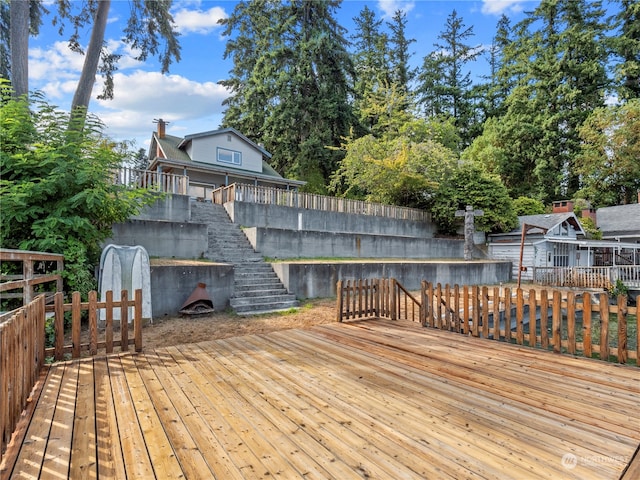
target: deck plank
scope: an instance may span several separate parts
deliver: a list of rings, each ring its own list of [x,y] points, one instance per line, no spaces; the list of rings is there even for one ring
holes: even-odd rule
[[[375,320],[328,324],[305,330],[290,330],[117,355],[52,365],[28,426],[20,426],[26,433],[24,443],[4,458],[17,458],[13,478],[139,478],[236,479],[280,478],[535,479],[619,479],[626,470],[625,480],[639,471],[637,458],[629,464],[640,443],[640,391],[637,368],[577,358],[425,328],[406,321]]]

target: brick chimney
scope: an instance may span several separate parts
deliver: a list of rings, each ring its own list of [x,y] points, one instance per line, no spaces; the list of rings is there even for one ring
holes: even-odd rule
[[[157,123],[157,134],[160,139],[165,138],[166,131],[165,133],[165,131],[167,122],[166,122],[161,118],[159,119],[155,119],[153,123]]]
[[[574,206],[574,202],[570,200],[563,200],[561,201],[554,201],[553,204],[553,213],[572,213],[573,211]]]
[[[597,226],[596,210],[597,209],[589,207],[591,208],[586,208],[582,210],[582,218],[591,218],[595,225]]]

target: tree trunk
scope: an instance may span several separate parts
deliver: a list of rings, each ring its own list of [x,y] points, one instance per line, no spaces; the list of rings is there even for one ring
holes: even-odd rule
[[[110,4],[110,0],[99,0],[98,6],[94,20],[94,23],[81,74],[71,106],[71,110],[75,116],[77,108],[81,108],[79,114],[83,119],[90,101],[103,45]]]
[[[18,97],[28,94],[28,54],[29,32],[29,0],[11,0],[10,5],[10,46],[11,68],[11,79],[14,97]]]

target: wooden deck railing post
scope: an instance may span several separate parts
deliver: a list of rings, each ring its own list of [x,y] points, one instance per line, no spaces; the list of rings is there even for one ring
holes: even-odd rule
[[[605,360],[609,360],[609,297],[606,293],[601,293],[600,297],[600,359]]]
[[[562,302],[560,291],[556,290],[553,293],[552,327],[553,349],[554,353],[561,353],[562,349],[561,338],[561,327],[562,319],[561,300]]]
[[[343,280],[338,280],[336,288],[336,298],[337,302],[336,306],[337,314],[337,321],[342,323],[343,319]]]
[[[136,352],[142,352],[142,289],[137,289],[134,293],[134,298],[135,302],[134,309],[134,347]]]
[[[592,358],[592,316],[591,295],[588,291],[583,294],[582,306],[583,316],[583,355],[588,358]]]
[[[536,318],[537,314],[537,306],[536,291],[533,289],[529,289],[529,327],[528,342],[529,346],[535,347],[537,344],[537,322]]]
[[[569,291],[567,294],[567,350],[569,354],[575,355],[576,351],[576,312],[575,295],[573,291]]]
[[[540,295],[540,325],[541,339],[540,337],[541,347],[545,350],[549,348],[549,340],[548,327],[549,323],[548,306],[548,296],[546,290],[541,290]]]
[[[397,291],[396,282],[395,278],[391,278],[389,288],[390,307],[391,315],[391,320],[397,320],[397,312],[396,310],[397,306],[396,302],[397,298]]]
[[[121,341],[121,351],[129,351],[128,340],[128,314],[129,310],[128,303],[128,290],[121,290],[120,303],[121,304],[120,311],[120,319]]]
[[[72,354],[73,358],[80,358],[81,331],[81,299],[80,292],[75,291],[72,295]]]
[[[627,295],[619,295],[617,298],[618,339],[617,353],[618,363],[622,364],[627,363],[627,299]]]
[[[89,324],[89,332],[90,338],[89,347],[90,355],[97,355],[97,292],[92,290],[89,294],[88,316]]]
[[[54,296],[54,306],[55,310],[54,313],[55,349],[54,357],[57,362],[63,359],[64,335],[64,297],[62,292],[57,292]]]

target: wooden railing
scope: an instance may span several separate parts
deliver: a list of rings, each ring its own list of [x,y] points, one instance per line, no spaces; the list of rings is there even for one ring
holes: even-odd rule
[[[71,303],[65,304],[62,293],[55,294],[54,305],[46,307],[46,312],[54,312],[54,346],[46,349],[45,354],[52,357],[56,360],[63,360],[66,354],[73,358],[79,358],[83,352],[87,352],[91,355],[96,355],[99,349],[104,349],[107,354],[112,353],[115,347],[120,347],[120,351],[128,351],[130,345],[134,345],[136,353],[142,350],[142,290],[138,289],[134,293],[134,300],[129,300],[127,290],[123,290],[119,301],[113,301],[113,291],[107,291],[105,302],[98,302],[96,290],[89,292],[88,302],[82,302],[79,292],[73,292]],[[71,335],[70,342],[65,340],[64,318],[66,312],[71,312]],[[82,311],[88,311],[88,329],[85,334],[87,338],[83,341],[81,337]],[[105,309],[105,324],[98,326],[98,309]],[[134,307],[132,321],[133,337],[129,338],[129,313],[130,307]],[[120,309],[120,319],[114,323],[114,317],[113,313],[115,309]],[[120,330],[120,340],[114,339],[114,332]],[[104,336],[99,339],[99,332]]]
[[[368,280],[340,280],[337,285],[337,320],[341,322],[345,320],[384,317],[382,318],[400,319],[416,321],[419,319],[420,303],[412,293],[407,290],[393,278],[389,279],[380,278]]]
[[[5,268],[2,268],[2,273],[12,268],[6,268],[7,264],[12,263],[17,265],[14,269],[22,273],[3,273],[0,278],[0,299],[21,298],[23,306],[29,303],[35,298],[38,286],[42,285],[49,290],[43,293],[49,298],[55,293],[63,291],[63,281],[61,276],[64,266],[64,259],[63,255],[40,252],[5,249],[0,249],[0,263],[4,264]]]
[[[239,201],[253,203],[275,205],[306,209],[365,215],[416,221],[430,221],[430,214],[425,211],[418,209],[388,205],[357,200],[306,193],[269,187],[240,184],[233,184],[228,186],[219,188],[213,191],[213,203],[222,204],[232,201]]]
[[[435,285],[423,280],[419,301],[395,279],[338,281],[337,296],[338,320],[373,318],[408,319],[420,322],[423,326],[548,350],[621,363],[637,363],[640,356],[640,332],[637,321],[638,307],[627,306],[627,296],[619,295],[613,305],[607,292],[596,294],[581,291],[521,289],[481,286]],[[408,313],[417,307],[419,313],[417,317]],[[382,305],[390,305],[387,310]]]
[[[594,288],[599,288],[610,289],[619,280],[623,282],[626,286],[640,288],[640,265],[620,265],[618,266],[580,267],[533,267],[533,280],[535,284],[565,287]]]
[[[0,461],[7,445],[26,405],[44,364],[45,352],[44,332],[45,318],[45,298],[43,294],[22,307],[0,316]]]
[[[114,348],[119,346],[122,351],[128,351],[129,345],[134,344],[136,352],[142,351],[142,290],[135,290],[134,300],[128,300],[128,291],[122,291],[121,301],[113,302],[113,292],[107,292],[105,302],[98,302],[96,291],[90,292],[88,302],[81,302],[79,292],[73,292],[71,304],[64,304],[62,292],[56,292],[54,306],[45,306],[45,295],[40,295],[25,306],[0,316],[0,459],[27,404],[30,395],[38,379],[47,357],[52,356],[57,360],[65,359],[65,354],[72,358],[79,358],[85,350],[91,355],[97,354],[99,348],[104,348],[107,354],[113,352]],[[46,349],[46,312],[54,312],[55,343],[53,347]],[[104,341],[98,341],[98,309],[106,309],[106,322],[104,326]],[[71,311],[71,343],[65,345],[64,316],[67,311]],[[114,340],[113,312],[116,307],[120,309],[120,340]],[[88,311],[88,341],[82,343],[81,332],[81,319],[83,311]],[[128,311],[133,306],[133,338],[129,338]]]
[[[137,169],[128,167],[122,167],[114,172],[114,183],[134,188],[145,188],[166,193],[188,195],[189,178],[185,175],[179,175],[153,171]]]

